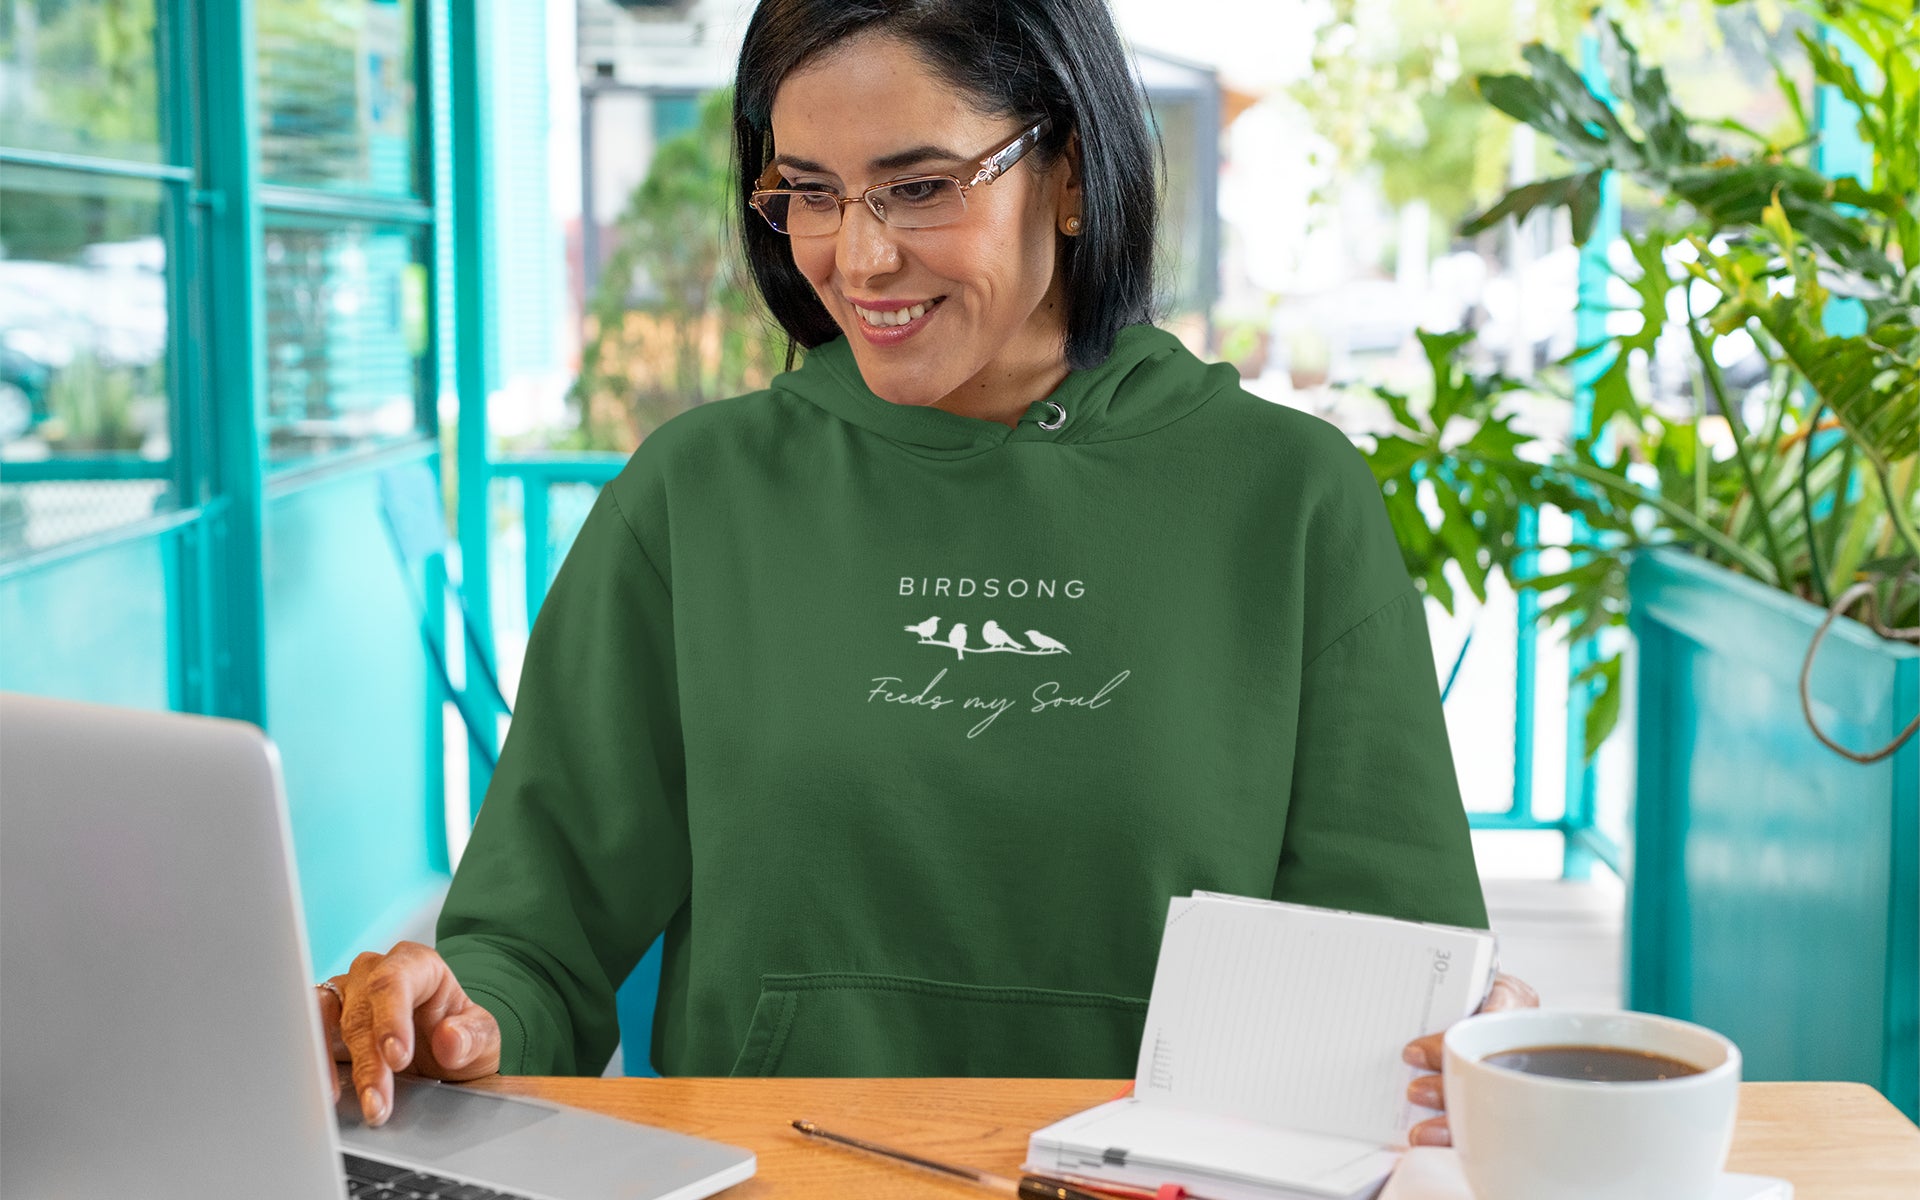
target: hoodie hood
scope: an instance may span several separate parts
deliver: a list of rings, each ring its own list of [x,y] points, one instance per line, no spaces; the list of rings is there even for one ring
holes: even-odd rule
[[[845,336],[810,350],[800,368],[775,376],[771,388],[798,396],[844,420],[928,457],[969,457],[1013,440],[1070,443],[1107,441],[1144,435],[1187,415],[1223,389],[1238,386],[1238,374],[1231,365],[1203,363],[1169,333],[1147,324],[1121,329],[1107,360],[1094,367],[1069,373],[1049,396],[1028,406],[1016,426],[921,405],[896,404],[877,396],[866,385]]]

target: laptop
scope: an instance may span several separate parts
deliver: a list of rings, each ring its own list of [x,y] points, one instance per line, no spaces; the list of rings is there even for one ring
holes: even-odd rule
[[[757,1160],[749,1150],[549,1103],[425,1080],[397,1079],[393,1116],[379,1129],[364,1126],[350,1084],[334,1105],[298,895],[277,749],[257,727],[189,715],[114,709],[0,692],[0,1197],[138,1196],[164,1200],[220,1196],[310,1200],[409,1196],[472,1200],[695,1200],[753,1176]]]

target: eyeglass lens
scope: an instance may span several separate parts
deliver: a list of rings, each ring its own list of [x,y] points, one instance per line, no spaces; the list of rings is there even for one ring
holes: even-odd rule
[[[964,193],[956,181],[945,177],[908,180],[876,189],[868,194],[869,204],[884,223],[900,229],[919,229],[935,227],[958,220],[965,210]],[[760,208],[776,229],[794,236],[831,235],[841,224],[843,205],[831,191],[804,191],[778,192],[761,198]]]

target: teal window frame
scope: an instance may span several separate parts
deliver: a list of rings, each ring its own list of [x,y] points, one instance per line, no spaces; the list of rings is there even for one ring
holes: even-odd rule
[[[119,454],[5,464],[7,481],[168,478],[177,508],[0,563],[0,583],[128,541],[163,537],[176,543],[182,561],[169,607],[175,634],[170,652],[173,708],[268,724],[265,702],[265,611],[260,582],[265,499],[340,472],[374,466],[397,455],[438,454],[440,394],[454,390],[483,421],[487,377],[446,368],[472,357],[447,353],[453,338],[484,347],[484,243],[480,222],[455,220],[456,211],[484,208],[479,187],[480,27],[486,13],[471,0],[419,0],[413,11],[419,115],[414,153],[423,196],[266,183],[260,166],[255,0],[161,0],[156,13],[162,162],[115,159],[0,145],[0,170],[18,167],[57,172],[101,192],[121,180],[147,181],[162,189],[168,265],[168,392],[172,458],[162,463]],[[365,224],[422,230],[427,274],[427,340],[411,435],[274,465],[265,456],[262,238],[270,215],[343,228]],[[446,112],[455,141],[444,162],[435,152],[436,125]],[[484,424],[461,420],[461,449],[484,439]],[[464,267],[446,252],[453,246],[472,257]]]

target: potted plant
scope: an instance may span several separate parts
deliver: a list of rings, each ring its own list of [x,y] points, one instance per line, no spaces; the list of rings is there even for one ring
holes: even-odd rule
[[[1636,805],[1630,860],[1629,1005],[1707,1022],[1741,1042],[1752,1078],[1850,1078],[1875,1084],[1912,1116],[1920,1104],[1920,651],[1920,191],[1920,14],[1892,0],[1822,6],[1827,37],[1801,36],[1815,79],[1851,105],[1873,157],[1871,179],[1826,178],[1814,166],[1821,116],[1783,69],[1777,75],[1799,127],[1787,140],[1689,117],[1614,25],[1596,30],[1608,100],[1552,49],[1527,47],[1528,75],[1481,76],[1481,95],[1550,138],[1568,170],[1513,190],[1462,229],[1469,233],[1542,208],[1567,207],[1577,241],[1592,234],[1606,173],[1643,193],[1650,214],[1623,239],[1640,327],[1575,352],[1593,382],[1592,433],[1551,451],[1513,429],[1506,400],[1523,385],[1462,366],[1467,337],[1425,338],[1436,381],[1427,411],[1388,396],[1397,426],[1370,451],[1413,574],[1444,600],[1448,564],[1474,586],[1491,569],[1544,593],[1575,640],[1629,622],[1637,648]],[[1577,515],[1569,566],[1545,577],[1531,571],[1527,512],[1546,504]],[[1605,644],[1582,680],[1597,690],[1587,727],[1591,753],[1620,711],[1620,656]],[[1680,339],[1691,380],[1678,398],[1653,396],[1647,382],[1663,337]]]

